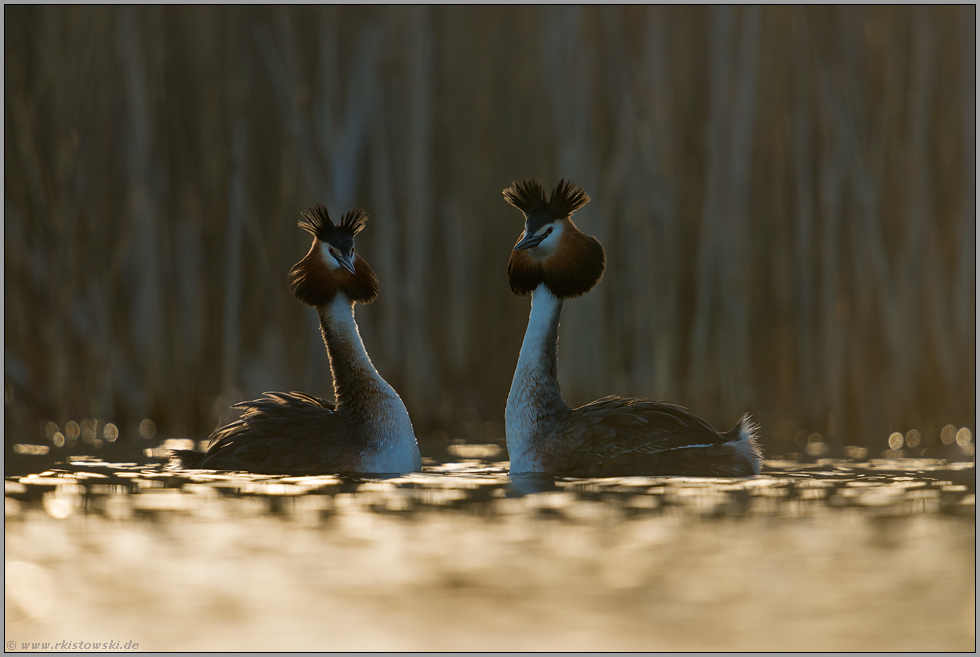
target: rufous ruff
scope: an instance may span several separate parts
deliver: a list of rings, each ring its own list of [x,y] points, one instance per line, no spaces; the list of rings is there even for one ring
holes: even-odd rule
[[[407,409],[397,393],[379,374],[365,351],[354,317],[354,303],[371,303],[378,294],[378,280],[369,265],[354,249],[354,238],[363,228],[368,215],[359,208],[346,214],[338,225],[334,225],[322,204],[303,213],[299,225],[315,237],[309,253],[289,271],[289,288],[301,302],[317,309],[333,379],[335,403],[300,392],[271,392],[258,399],[233,405],[245,411],[240,419],[214,431],[206,454],[192,450],[174,450],[169,467],[176,469],[204,469],[244,471],[269,474],[398,473],[421,470],[420,452]]]
[[[730,431],[721,433],[677,404],[611,395],[572,410],[562,397],[557,376],[557,339],[563,300],[585,294],[595,286],[604,272],[605,254],[598,240],[579,231],[570,215],[591,200],[582,188],[561,180],[546,201],[544,188],[535,181],[516,182],[503,191],[506,202],[525,213],[524,232],[511,253],[507,271],[512,292],[520,296],[531,296],[531,313],[506,406],[505,427],[511,474],[541,473],[588,477],[642,475],[745,476],[759,474],[761,457],[756,435],[758,428],[746,413]]]

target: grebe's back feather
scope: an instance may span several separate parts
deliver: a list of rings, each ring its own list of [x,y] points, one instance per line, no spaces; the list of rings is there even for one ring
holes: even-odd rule
[[[198,469],[201,467],[201,463],[205,456],[205,452],[189,449],[174,449],[169,451],[168,462],[165,469],[169,470]]]
[[[573,410],[555,428],[555,433],[561,436],[567,460],[558,470],[570,476],[610,476],[672,474],[683,472],[690,475],[711,476],[732,476],[734,470],[743,476],[758,474],[758,449],[756,442],[755,428],[748,415],[743,416],[732,430],[721,433],[679,405],[642,399],[608,396]],[[745,459],[750,453],[756,459]]]
[[[210,435],[211,442],[207,453],[196,467],[209,469],[209,460],[213,459],[215,469],[228,470],[246,470],[257,473],[280,474],[321,474],[325,471],[354,472],[366,445],[361,441],[349,439],[358,433],[336,410],[335,403],[300,392],[270,392],[258,399],[237,403],[232,407],[245,410],[241,418],[218,429]],[[283,445],[290,445],[288,450],[283,450]]]

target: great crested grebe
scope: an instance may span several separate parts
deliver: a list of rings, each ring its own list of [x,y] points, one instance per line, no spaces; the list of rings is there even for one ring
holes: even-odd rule
[[[535,181],[516,182],[503,191],[506,202],[525,213],[525,231],[509,256],[508,273],[511,290],[519,296],[531,296],[530,318],[505,409],[505,427],[511,473],[541,473],[581,476],[670,475],[707,476],[747,476],[759,473],[761,456],[756,440],[757,427],[746,413],[729,432],[720,433],[679,405],[642,399],[608,396],[572,410],[561,396],[557,374],[557,349],[558,329],[563,300],[585,294],[600,280],[605,267],[604,250],[596,238],[583,234],[571,220],[571,214],[591,200],[584,190],[562,179],[546,202],[544,189]]]
[[[406,407],[394,389],[380,376],[367,354],[354,319],[354,303],[371,303],[378,294],[378,281],[370,266],[354,250],[354,237],[363,227],[368,217],[363,209],[352,210],[335,226],[321,204],[302,214],[299,225],[315,237],[309,253],[289,271],[289,288],[302,303],[316,308],[328,353],[336,404],[301,392],[271,392],[259,399],[233,405],[245,411],[240,419],[214,431],[206,454],[191,450],[174,450],[170,468],[238,470],[267,474],[400,473],[421,470],[420,451]]]

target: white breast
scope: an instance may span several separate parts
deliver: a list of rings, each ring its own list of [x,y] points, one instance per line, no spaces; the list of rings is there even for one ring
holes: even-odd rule
[[[374,453],[366,455],[362,468],[364,472],[381,473],[403,473],[421,470],[421,457],[411,421],[403,402],[394,390],[383,380],[390,393],[379,406],[377,418],[372,427],[377,437],[377,449]]]

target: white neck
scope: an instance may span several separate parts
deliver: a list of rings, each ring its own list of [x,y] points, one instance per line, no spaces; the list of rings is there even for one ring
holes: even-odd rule
[[[321,308],[321,320],[330,358],[338,409],[358,416],[367,427],[377,448],[377,454],[367,457],[370,462],[364,471],[377,472],[407,472],[421,469],[421,460],[414,431],[405,405],[395,391],[379,374],[367,354],[354,319],[353,302],[339,292],[331,303]]]
[[[354,304],[342,293],[338,293],[330,303],[322,308],[321,315],[329,330],[328,349],[332,358],[339,356],[339,352],[343,350],[345,359],[351,361],[350,363],[360,376],[368,377],[381,384],[394,394],[394,390],[387,384],[376,370],[367,353],[360,335],[354,316]],[[341,401],[338,396],[337,402]]]
[[[515,473],[534,471],[532,447],[541,442],[543,432],[549,420],[570,409],[562,398],[557,377],[557,337],[562,301],[542,283],[532,292],[532,303],[528,325],[505,409],[505,427],[508,450],[510,457],[510,472]]]

